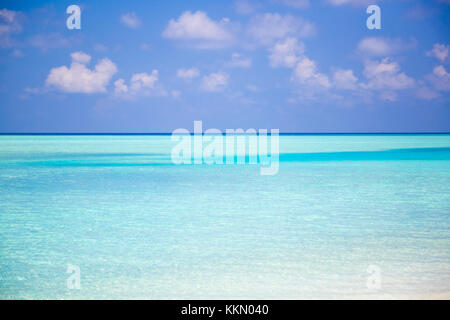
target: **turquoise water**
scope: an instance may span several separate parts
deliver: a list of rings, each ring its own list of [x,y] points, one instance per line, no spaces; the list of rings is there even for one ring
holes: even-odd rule
[[[169,159],[173,143],[168,136],[4,136],[0,137],[0,298],[41,299],[115,298],[174,299],[197,299],[371,298],[450,298],[450,135],[296,135],[280,136],[280,161],[278,174],[271,176],[261,176],[258,165],[173,165]],[[80,289],[68,289],[68,264],[80,267]],[[369,265],[379,268],[380,287],[367,286]]]

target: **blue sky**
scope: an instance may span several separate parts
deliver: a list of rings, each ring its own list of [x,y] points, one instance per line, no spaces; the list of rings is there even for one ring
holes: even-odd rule
[[[1,1],[0,10],[0,132],[170,132],[177,128],[192,129],[194,120],[202,120],[204,128],[278,128],[282,132],[450,132],[450,27],[450,0],[417,1],[413,0],[383,1],[348,0],[186,1],[99,1],[73,2],[17,1]],[[69,30],[66,26],[66,9],[71,3],[81,6],[81,30]],[[381,8],[381,30],[370,30],[366,27],[367,5],[375,3]]]

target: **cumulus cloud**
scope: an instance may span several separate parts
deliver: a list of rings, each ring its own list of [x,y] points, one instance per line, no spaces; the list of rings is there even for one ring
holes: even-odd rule
[[[386,57],[380,61],[376,61],[368,59],[364,62],[364,69],[363,73],[366,79],[364,82],[360,82],[353,69],[335,69],[330,75],[320,72],[317,62],[307,57],[304,52],[305,50],[303,43],[296,38],[292,37],[286,37],[276,42],[269,49],[269,59],[271,67],[287,67],[293,69],[292,80],[307,88],[298,92],[303,99],[314,100],[320,97],[327,97],[334,100],[343,100],[342,96],[335,94],[335,90],[353,90],[352,95],[359,96],[370,96],[376,91],[380,99],[387,101],[395,101],[398,95],[396,91],[412,88],[416,86],[416,81],[401,71],[398,63]],[[442,78],[446,79],[448,76],[445,69],[440,68],[435,70],[432,77],[430,75],[430,82],[440,77],[440,90],[447,88],[441,83],[446,83]],[[377,55],[392,53],[400,49],[390,47],[379,52],[373,52]],[[420,93],[423,98],[428,97],[430,98],[434,96],[433,92],[423,89]],[[390,45],[397,42],[391,42],[387,41],[382,43]],[[370,46],[363,47],[369,51]]]
[[[428,55],[426,56],[431,56],[436,58],[442,62],[444,62],[449,57],[449,53],[450,45],[446,45],[437,43],[434,45],[432,50],[426,53]]]
[[[304,53],[304,44],[295,38],[287,38],[277,42],[273,47],[269,49],[270,55],[269,54],[270,67],[276,67],[280,66],[293,68],[299,60],[299,56]]]
[[[214,21],[208,17],[206,13],[201,11],[197,11],[193,13],[190,11],[185,11],[177,20],[171,19],[168,25],[161,35],[166,38],[176,40],[180,40],[186,43],[190,43],[195,47],[201,49],[207,49],[224,47],[230,45],[233,40],[233,36],[229,28],[229,19],[225,18],[220,21]]]
[[[116,95],[128,96],[143,95],[149,95],[156,92],[161,93],[161,91],[156,89],[156,84],[159,79],[159,74],[158,70],[153,70],[151,74],[145,73],[137,73],[132,75],[128,85],[126,84],[124,79],[121,78],[114,82],[115,87],[114,91]]]
[[[140,20],[135,12],[130,12],[122,15],[121,15],[120,19],[121,23],[130,28],[135,29],[139,28],[141,25],[142,24]]]
[[[130,88],[132,92],[137,92],[143,89],[148,88],[154,88],[155,83],[159,80],[158,79],[159,75],[157,70],[153,70],[151,74],[143,73],[133,74],[131,78],[130,84]]]
[[[231,59],[231,61],[226,64],[230,67],[245,68],[249,68],[252,64],[252,59],[247,57],[243,57],[241,54],[237,53],[233,53]]]
[[[323,74],[318,72],[317,69],[316,62],[304,56],[296,66],[294,70],[294,79],[298,80],[300,83],[305,84],[317,86],[325,88],[329,88],[331,86],[329,80],[327,76]]]
[[[410,49],[416,47],[416,41],[413,39],[408,42],[403,41],[399,39],[393,39],[381,37],[368,37],[361,40],[358,45],[358,50],[360,53],[368,55],[373,57],[382,56],[386,56],[394,54],[404,50]]]
[[[177,77],[184,79],[192,79],[197,77],[200,75],[200,71],[197,68],[193,67],[194,68],[184,69],[178,69],[177,72]]]
[[[318,70],[317,63],[304,55],[305,48],[303,43],[293,37],[289,37],[275,43],[269,50],[269,59],[271,67],[282,67],[293,68],[293,72],[292,79],[303,85],[307,85],[310,87],[315,87],[321,89],[328,89],[334,87],[338,89],[356,89],[358,80],[351,70],[344,70],[338,69],[334,74],[333,81],[331,81],[327,75],[319,72]]]
[[[203,77],[202,82],[201,88],[203,91],[214,92],[222,91],[228,84],[229,78],[228,74],[227,74],[223,72],[218,72],[216,73],[212,73]]]
[[[368,89],[381,90],[400,90],[409,88],[413,87],[415,83],[414,79],[408,76],[404,73],[400,71],[400,67],[397,62],[389,60],[390,59],[386,58],[380,61],[375,61],[367,60],[365,63],[364,74],[368,81],[362,86]]]
[[[436,66],[433,70],[433,73],[427,76],[426,75],[426,79],[432,83],[435,88],[436,89],[442,91],[450,91],[450,75],[447,71],[443,65],[438,65],[440,66]]]
[[[358,78],[354,75],[353,70],[347,70],[339,69],[334,72],[333,79],[333,84],[336,88],[340,89],[351,90],[356,89],[357,85]]]
[[[247,28],[247,34],[258,43],[265,45],[271,45],[275,41],[289,37],[305,38],[315,34],[315,28],[313,24],[300,18],[294,17],[288,14],[283,16],[277,13],[267,13],[262,15],[258,15],[252,18]]]
[[[87,64],[90,62],[91,58],[89,55],[80,51],[81,52],[75,52],[71,54],[71,57],[74,62],[77,62],[83,64]]]
[[[46,81],[46,85],[55,87],[64,92],[73,93],[88,93],[107,92],[106,88],[111,78],[117,71],[116,65],[109,59],[105,58],[99,61],[92,70],[86,66],[91,60],[90,56],[82,52],[75,52],[71,54],[72,62],[70,67],[63,66],[51,69]]]
[[[0,47],[8,48],[14,45],[15,41],[10,37],[14,34],[22,31],[22,26],[20,22],[21,18],[21,13],[12,10],[4,9],[0,9]]]
[[[125,83],[125,80],[121,78],[115,81],[114,84],[115,89],[114,90],[116,94],[124,94],[128,92],[128,87]]]
[[[16,17],[17,12],[12,10],[9,10],[5,8],[5,9],[0,10],[0,16],[3,21],[1,22],[3,23],[5,22],[10,23],[14,21]],[[3,27],[0,32],[7,32],[10,30],[4,29],[4,27]]]

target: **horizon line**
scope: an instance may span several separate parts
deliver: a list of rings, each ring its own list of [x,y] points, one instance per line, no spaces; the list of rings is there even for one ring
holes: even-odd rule
[[[0,135],[172,135],[172,132],[0,132]],[[370,134],[377,135],[385,134],[394,135],[406,135],[429,134],[450,134],[450,132],[280,132],[279,135],[372,135]],[[189,135],[194,135],[194,133],[190,131]],[[267,135],[272,135],[268,130]],[[215,135],[217,134],[210,134],[206,133],[206,135]],[[205,135],[203,131],[201,135]],[[221,135],[226,135],[225,131],[223,134]],[[259,135],[258,131],[255,135]],[[249,133],[242,133],[246,135]],[[181,133],[176,135],[182,135]]]

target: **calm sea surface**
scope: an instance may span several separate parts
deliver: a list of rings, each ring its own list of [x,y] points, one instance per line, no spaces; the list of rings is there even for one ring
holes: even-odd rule
[[[174,145],[169,136],[128,135],[58,136],[4,136],[0,137],[0,299],[144,298],[148,299],[307,298],[450,298],[450,135],[280,135],[280,159],[278,175],[261,176],[259,165],[173,165],[169,156]],[[79,266],[81,289],[67,288],[68,265]]]

